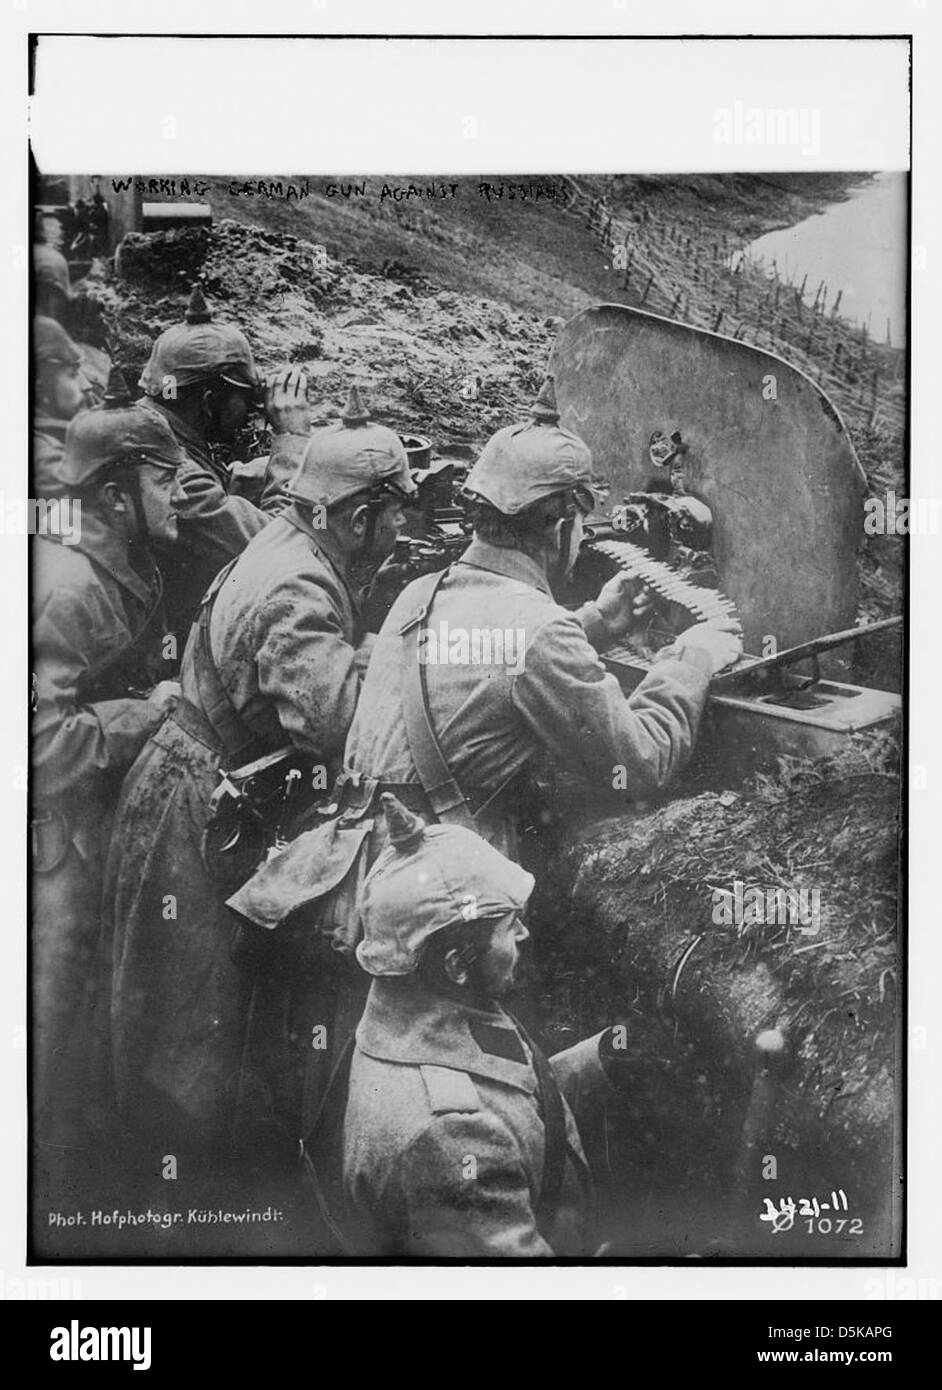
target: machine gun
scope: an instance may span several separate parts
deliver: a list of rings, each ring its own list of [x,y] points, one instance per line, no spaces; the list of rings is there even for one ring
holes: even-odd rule
[[[460,490],[466,472],[456,459],[430,459],[418,469],[413,469],[413,477],[418,487],[417,499],[406,510],[407,524],[406,533],[398,538],[391,557],[374,573],[354,576],[367,593],[362,616],[368,631],[378,631],[399,593],[415,578],[444,569],[462,555],[470,542],[472,530]]]
[[[401,566],[407,582],[424,574],[440,570],[460,558],[471,540],[471,526],[460,504],[447,507],[438,507],[431,512],[424,535],[417,537],[407,535],[397,538],[393,562]]]

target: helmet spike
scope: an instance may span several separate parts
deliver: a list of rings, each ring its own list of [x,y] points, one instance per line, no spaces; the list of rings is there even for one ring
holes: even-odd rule
[[[531,409],[531,415],[538,422],[542,423],[557,424],[559,420],[559,414],[555,394],[554,378],[547,374]]]
[[[108,409],[117,409],[131,406],[131,398],[123,372],[116,366],[112,366],[110,370],[103,400],[104,407]]]
[[[198,280],[193,286],[187,309],[184,316],[186,323],[191,324],[210,323],[212,318],[201,284]]]
[[[369,412],[363,400],[360,388],[354,384],[350,388],[347,402],[341,417],[345,427],[352,428],[366,424],[369,420]]]
[[[401,854],[413,849],[423,837],[426,823],[422,817],[411,812],[391,793],[387,792],[381,794],[380,798],[386,818],[390,842]]]

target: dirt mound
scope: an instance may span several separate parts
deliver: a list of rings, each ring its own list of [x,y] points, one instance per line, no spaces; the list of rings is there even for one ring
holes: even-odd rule
[[[319,245],[288,234],[225,220],[211,228],[128,237],[122,245],[115,273],[102,266],[94,290],[104,303],[117,359],[124,366],[142,366],[157,334],[183,317],[191,283],[201,277],[215,314],[244,328],[262,371],[297,362],[306,369],[319,424],[336,417],[352,380],[367,386],[375,418],[398,429],[430,436],[437,445],[454,441],[475,447],[527,407],[541,382],[558,320],[515,310],[501,303],[440,290],[402,263],[389,262],[383,275],[360,269],[355,259],[335,260]]]
[[[695,1210],[709,1211],[711,1194],[751,1204],[751,1248],[766,1254],[788,1251],[788,1241],[762,1239],[760,1198],[819,1194],[844,1189],[875,1253],[888,1239],[887,1194],[893,1186],[900,970],[899,795],[894,738],[866,738],[840,760],[784,764],[778,777],[762,777],[739,790],[679,797],[651,814],[590,819],[562,826],[541,873],[549,1015],[558,1021],[554,1044],[618,1020],[642,1032],[631,1126],[623,1121],[621,1176],[625,1191],[657,1197],[687,1193]],[[787,1059],[760,1152],[777,1156],[778,1182],[752,1182],[737,1194],[734,1176],[741,1133],[754,1079],[756,1034],[780,1028],[788,1041]],[[782,911],[779,889],[794,892],[792,913]],[[866,1253],[858,1239],[852,1253]]]

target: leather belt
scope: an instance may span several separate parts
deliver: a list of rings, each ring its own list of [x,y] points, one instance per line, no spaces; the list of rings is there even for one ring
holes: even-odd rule
[[[438,817],[432,809],[426,792],[419,781],[405,783],[367,778],[355,774],[343,773],[335,786],[332,799],[336,802],[343,814],[355,810],[365,815],[385,791],[391,793],[411,812],[422,815],[430,825],[437,822]],[[490,789],[471,788],[468,792],[468,800],[472,808],[483,805],[494,796]]]

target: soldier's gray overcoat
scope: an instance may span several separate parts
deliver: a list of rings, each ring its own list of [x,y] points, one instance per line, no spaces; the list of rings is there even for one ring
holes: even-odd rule
[[[234,952],[234,923],[223,902],[230,891],[211,877],[201,849],[210,798],[228,761],[212,731],[213,711],[204,705],[206,682],[194,629],[180,672],[183,697],[211,727],[202,733],[172,715],[146,745],[124,784],[109,861],[105,899],[106,929],[113,933],[112,1024],[115,1080],[120,1107],[136,1122],[168,1134],[170,1127],[199,1144],[225,1142],[236,1098],[252,979]],[[255,742],[242,756],[245,762],[290,743],[335,774],[358,694],[359,674],[354,648],[358,624],[356,599],[344,579],[343,563],[326,532],[313,532],[293,508],[257,534],[237,561],[213,600],[210,633],[213,663],[226,695]]]
[[[130,684],[150,686],[161,676],[162,620],[154,610],[159,594],[159,576],[151,560],[132,568],[126,542],[86,507],[81,516],[81,537],[76,545],[48,536],[33,541],[33,625],[35,709],[32,726],[33,892],[32,920],[36,1079],[44,1098],[49,1067],[62,1067],[75,1022],[94,985],[102,877],[112,815],[123,777],[162,717],[146,699],[126,694]],[[128,661],[129,651],[143,632],[141,647]]]

